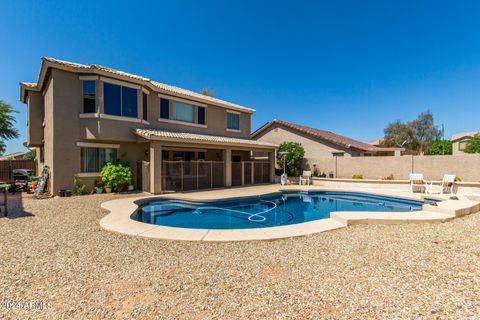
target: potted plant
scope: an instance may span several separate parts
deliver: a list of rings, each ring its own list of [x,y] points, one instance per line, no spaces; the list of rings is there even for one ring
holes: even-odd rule
[[[113,190],[118,192],[124,190],[131,183],[132,177],[132,173],[130,167],[126,164],[118,162],[116,163],[108,163],[104,165],[101,171],[100,175],[102,180],[105,185],[105,190],[107,193],[113,191]]]
[[[80,195],[85,195],[89,193],[86,186],[85,185],[81,183],[80,179],[76,176],[74,176],[74,186],[73,195],[79,196]],[[67,195],[67,193],[65,189],[64,193],[66,197]]]
[[[103,193],[104,189],[104,183],[101,181],[95,181],[95,185],[94,190],[95,188],[95,193],[99,194]]]

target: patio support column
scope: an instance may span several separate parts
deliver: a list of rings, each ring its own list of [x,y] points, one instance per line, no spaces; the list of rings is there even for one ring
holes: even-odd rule
[[[269,152],[268,153],[268,157],[270,173],[270,181],[271,183],[275,183],[275,163],[276,159],[275,155],[275,151],[271,151]]]
[[[161,193],[162,189],[162,147],[160,143],[155,141],[151,141],[150,144],[149,157],[150,155],[150,193],[155,194]]]
[[[232,150],[230,149],[225,149],[224,152],[225,158],[224,156],[225,166],[225,186],[227,187],[231,187],[232,185],[232,161],[231,163],[232,155]]]

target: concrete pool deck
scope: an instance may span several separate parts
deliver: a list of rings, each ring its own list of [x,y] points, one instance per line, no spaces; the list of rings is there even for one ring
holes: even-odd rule
[[[268,185],[179,193],[170,193],[159,195],[148,195],[108,201],[101,204],[102,208],[111,211],[100,222],[101,227],[110,231],[149,238],[191,241],[232,241],[267,240],[294,237],[332,230],[360,223],[380,223],[385,224],[445,222],[458,217],[480,211],[480,203],[458,194],[458,200],[448,199],[453,195],[428,195],[399,190],[385,190],[358,188],[339,188],[320,186],[283,185]],[[192,201],[211,201],[256,196],[277,193],[283,191],[333,191],[354,192],[416,200],[431,199],[443,199],[436,207],[426,203],[421,211],[409,212],[390,212],[386,214],[382,212],[332,212],[330,218],[291,225],[264,228],[242,229],[195,229],[168,227],[140,222],[132,219],[131,216],[138,207],[139,203],[153,199],[169,198]]]

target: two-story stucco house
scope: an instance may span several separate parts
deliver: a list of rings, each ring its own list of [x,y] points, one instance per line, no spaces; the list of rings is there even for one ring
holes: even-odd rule
[[[166,190],[189,190],[269,182],[273,180],[275,144],[250,140],[250,119],[255,110],[183,89],[153,81],[147,78],[96,65],[88,65],[68,62],[50,58],[43,58],[37,83],[20,83],[21,99],[28,107],[28,146],[36,148],[39,171],[46,164],[51,169],[47,186],[52,195],[63,189],[72,189],[75,175],[90,188],[99,178],[99,172],[104,163],[120,158],[130,163],[136,188],[153,193],[159,193]],[[268,160],[256,161],[250,156],[255,152],[268,152]]]

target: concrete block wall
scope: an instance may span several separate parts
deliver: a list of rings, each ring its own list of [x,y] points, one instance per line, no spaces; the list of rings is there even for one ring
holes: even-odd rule
[[[338,178],[352,178],[353,175],[360,174],[366,179],[381,179],[392,174],[395,179],[406,180],[409,178],[409,173],[414,172],[423,173],[426,179],[433,179],[437,180],[442,178],[444,174],[454,174],[460,177],[462,181],[480,182],[480,155],[462,154],[464,155],[430,156],[370,157],[325,157],[311,158],[307,159],[308,164],[313,170],[313,164],[316,164],[320,172],[328,175],[331,171]]]

